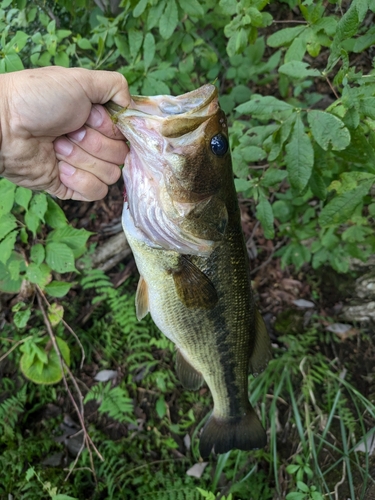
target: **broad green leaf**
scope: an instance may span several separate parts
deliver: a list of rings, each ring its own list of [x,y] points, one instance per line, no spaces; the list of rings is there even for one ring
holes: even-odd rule
[[[130,54],[133,61],[135,60],[137,56],[142,45],[143,39],[143,33],[133,28],[128,30],[128,38]]]
[[[38,265],[42,264],[44,260],[45,256],[45,251],[43,245],[39,243],[37,243],[31,247],[30,253],[30,257],[33,262]]]
[[[15,202],[26,210],[28,209],[28,206],[32,196],[32,192],[30,189],[22,187],[21,188],[20,186],[16,188],[15,197]]]
[[[76,271],[75,266],[75,261],[73,252],[70,247],[63,243],[58,243],[53,241],[51,242],[47,242],[46,247],[46,261],[50,268],[55,271],[60,273],[64,273],[72,271]]]
[[[327,151],[331,146],[333,150],[337,150],[339,151],[345,149],[350,143],[351,137],[349,132],[342,121],[336,116],[326,112],[318,110],[311,110],[307,115],[308,121],[310,125],[313,136],[322,149]]]
[[[274,216],[275,217],[282,223],[289,221],[293,212],[293,209],[290,203],[289,203],[285,200],[276,200],[272,205],[272,209]]]
[[[347,222],[354,213],[356,209],[363,201],[363,197],[367,194],[373,183],[372,181],[363,182],[363,183],[356,188],[352,190],[336,196],[323,208],[319,218],[319,222],[322,227],[337,225]]]
[[[30,307],[25,310],[20,310],[15,313],[13,317],[13,320],[16,327],[20,329],[24,328],[26,326],[29,319],[31,315],[31,307]]]
[[[63,210],[60,207],[49,195],[47,198],[47,204],[48,208],[45,214],[45,221],[50,227],[54,228],[59,228],[67,225],[67,220]]]
[[[58,494],[54,496],[53,495],[52,500],[79,500],[75,497],[72,497],[65,494]]]
[[[9,52],[19,52],[23,49],[26,44],[29,37],[29,35],[21,31],[18,31],[14,37],[8,42],[4,48],[4,52],[5,54],[9,54]]]
[[[9,258],[14,248],[15,242],[17,237],[18,231],[14,231],[10,233],[0,242],[0,263],[1,261],[4,265],[5,264]]]
[[[138,17],[142,15],[148,3],[148,0],[139,0],[141,1],[137,2],[135,7],[133,10],[133,17],[137,18]]]
[[[304,56],[306,51],[307,43],[305,37],[301,36],[295,38],[285,54],[284,61],[286,63],[293,61],[293,60],[300,61],[302,60]]]
[[[309,180],[309,186],[311,190],[315,196],[322,200],[325,200],[327,196],[327,188],[322,175],[315,169],[313,169],[312,174]]]
[[[151,64],[154,58],[155,52],[155,41],[154,37],[151,33],[147,33],[144,40],[143,45],[144,58],[145,69],[147,70]]]
[[[159,0],[161,1],[157,1],[155,5],[154,5],[149,9],[147,21],[147,30],[150,31],[159,23],[162,13],[166,5],[168,0]]]
[[[355,43],[353,48],[353,52],[358,53],[360,53],[367,49],[375,44],[375,27],[371,27],[363,36],[356,38]]]
[[[50,233],[47,238],[47,244],[50,242],[62,243],[65,244],[72,249],[75,259],[82,255],[85,250],[85,246],[88,239],[93,233],[90,232],[82,228],[80,229],[76,229],[69,225],[66,225],[61,227],[57,228]]]
[[[272,209],[271,205],[268,200],[265,196],[261,196],[258,204],[256,210],[256,215],[257,219],[261,222],[264,232],[265,237],[268,239],[274,238],[274,225],[273,227],[274,218]]]
[[[6,214],[4,214],[0,219],[0,240],[4,238],[10,232],[17,227],[17,221],[15,217],[10,213]]]
[[[257,94],[252,96],[251,100],[245,103],[241,104],[234,109],[241,114],[249,114],[258,117],[266,119],[267,118],[273,118],[274,113],[279,112],[286,112],[292,113],[293,109],[295,109],[291,105],[272,96],[261,96]]]
[[[179,0],[179,4],[183,11],[185,13],[190,16],[199,18],[203,17],[204,13],[203,7],[201,5],[198,0]]]
[[[35,238],[36,234],[36,233],[40,223],[40,218],[35,213],[30,210],[27,210],[25,214],[25,223],[27,227],[27,229],[31,231],[33,234]]]
[[[306,186],[310,178],[314,162],[314,151],[310,139],[304,130],[304,125],[300,116],[298,116],[294,125],[290,140],[286,146],[286,153],[285,158],[289,179],[291,186],[301,192]]]
[[[20,272],[25,272],[25,263],[23,257],[19,254],[13,251],[8,261],[7,262],[6,266],[0,262],[0,290],[7,293],[18,293],[21,287],[22,279],[20,276]]]
[[[62,378],[63,374],[59,357],[52,346],[47,346],[47,341],[49,345],[49,340],[46,339],[44,347],[47,355],[47,362],[43,363],[40,359],[26,352],[22,356],[20,362],[20,368],[26,378],[37,384],[53,384],[59,382]],[[67,343],[62,339],[56,336],[56,341],[63,359],[68,366],[70,365],[70,351]]]
[[[360,100],[360,109],[363,114],[368,117],[372,119],[375,119],[375,97],[365,97]]]
[[[64,312],[64,308],[61,304],[53,303],[48,307],[47,312],[48,318],[50,322],[52,327],[56,326],[60,323],[63,318]]]
[[[65,296],[68,292],[73,284],[74,283],[63,282],[57,281],[53,281],[46,286],[45,285],[44,290],[48,295],[59,298]]]
[[[162,81],[158,80],[154,78],[149,74],[144,78],[142,88],[142,94],[147,95],[162,95],[169,94],[170,92],[169,87]]]
[[[32,262],[28,266],[26,272],[26,277],[30,282],[35,284],[43,288],[47,284],[50,279],[51,275],[51,269],[45,264],[38,265]]]
[[[281,181],[287,177],[287,172],[284,170],[279,169],[270,167],[272,168],[267,169],[263,177],[262,177],[260,182],[261,186],[266,187],[270,187],[275,185],[281,182]]]
[[[168,0],[164,11],[160,18],[159,22],[159,26],[160,34],[165,40],[170,38],[174,32],[177,26],[178,22],[178,11],[177,6],[175,0]]]
[[[161,419],[165,416],[166,412],[166,406],[165,399],[163,395],[161,395],[156,402],[156,407],[155,405],[156,412],[159,418]]]
[[[279,67],[279,73],[283,74],[289,77],[297,80],[304,79],[309,76],[321,76],[321,72],[317,69],[309,68],[307,63],[300,61],[291,61],[286,63]]]
[[[245,161],[250,162],[257,162],[263,160],[267,157],[267,153],[261,148],[256,146],[246,146],[242,148],[240,148],[240,150],[241,154]]]
[[[47,196],[43,193],[38,193],[33,196],[33,197],[30,203],[30,205],[29,210],[35,214],[40,220],[44,222],[44,216],[46,212],[47,208]]]
[[[12,183],[6,179],[0,179],[0,217],[5,214],[8,214],[11,210],[13,206],[15,198],[15,194],[16,186]]]
[[[54,62],[56,66],[59,66],[68,68],[70,64],[69,57],[66,53],[67,52],[59,51],[54,57]]]
[[[278,47],[290,44],[296,37],[306,29],[306,26],[297,26],[295,27],[282,29],[277,31],[268,37],[267,41],[267,45],[271,47]]]

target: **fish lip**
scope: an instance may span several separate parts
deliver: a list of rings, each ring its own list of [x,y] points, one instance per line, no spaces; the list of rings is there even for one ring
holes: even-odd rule
[[[176,97],[167,95],[151,96],[132,96],[132,100],[128,106],[124,108],[111,101],[105,104],[105,106],[111,116],[115,125],[121,116],[121,120],[133,117],[147,118],[152,117],[153,120],[161,121],[177,119],[190,118],[197,116],[204,116],[207,118],[216,112],[216,106],[211,110],[210,104],[217,98],[218,94],[217,88],[212,84],[206,84],[199,88]]]

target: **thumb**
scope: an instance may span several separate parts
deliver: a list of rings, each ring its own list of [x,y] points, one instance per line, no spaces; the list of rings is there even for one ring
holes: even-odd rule
[[[110,100],[111,100],[122,107],[127,107],[131,101],[131,97],[129,93],[127,81],[124,76],[117,72],[97,70],[89,70],[81,68],[71,68],[71,71],[75,73],[74,75],[77,80],[85,92],[87,96],[93,104],[104,104]]]

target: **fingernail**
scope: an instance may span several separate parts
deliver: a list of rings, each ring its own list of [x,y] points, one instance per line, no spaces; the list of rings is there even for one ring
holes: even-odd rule
[[[82,141],[86,134],[86,129],[83,127],[66,135],[71,138],[78,142]]]
[[[71,153],[73,149],[73,145],[69,140],[62,138],[59,139],[54,142],[54,148],[56,152],[61,154],[65,156],[69,156]]]
[[[99,109],[95,106],[92,107],[92,108],[89,116],[86,123],[90,126],[96,128],[101,126],[103,122],[104,118],[103,115]]]
[[[76,168],[69,164],[64,162],[59,162],[59,169],[60,173],[70,177],[71,176],[76,172]]]

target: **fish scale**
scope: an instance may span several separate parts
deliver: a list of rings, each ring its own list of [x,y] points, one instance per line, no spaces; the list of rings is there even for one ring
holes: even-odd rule
[[[248,398],[248,370],[258,373],[265,367],[270,357],[270,341],[263,322],[254,305],[246,247],[242,233],[240,214],[234,183],[225,117],[218,104],[217,91],[213,85],[206,85],[195,91],[179,96],[133,97],[133,101],[127,110],[120,109],[111,103],[107,105],[113,120],[130,142],[130,151],[125,161],[124,176],[127,195],[123,213],[123,226],[141,277],[136,296],[137,317],[141,318],[149,312],[159,328],[177,347],[176,364],[177,374],[184,386],[190,389],[198,389],[204,381],[213,395],[214,409],[202,432],[200,439],[200,453],[205,458],[213,449],[220,454],[235,448],[246,450],[263,447],[266,443],[266,434]],[[147,141],[148,133],[153,140]]]

